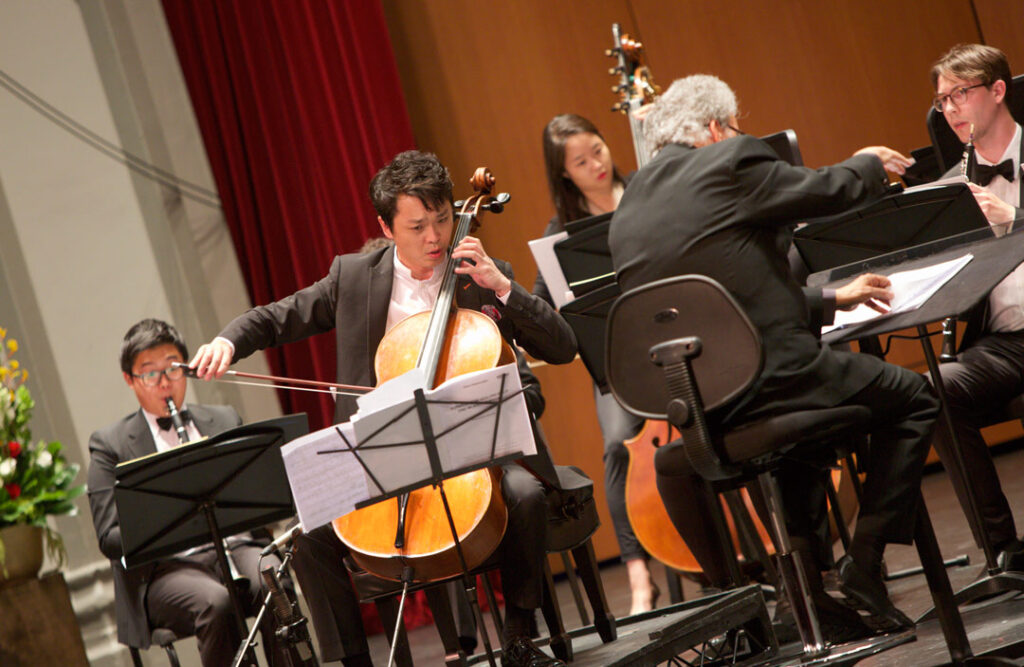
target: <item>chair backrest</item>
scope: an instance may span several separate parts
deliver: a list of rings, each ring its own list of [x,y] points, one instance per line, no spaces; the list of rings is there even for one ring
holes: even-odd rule
[[[706,412],[721,407],[743,394],[760,374],[764,362],[760,334],[741,307],[723,286],[710,278],[700,275],[683,275],[654,282],[632,289],[619,298],[609,312],[606,342],[606,368],[608,384],[616,398],[628,411],[647,419],[665,419],[670,398],[662,369],[651,362],[649,351],[654,345],[678,338],[699,337],[704,350],[693,362],[693,370]]]
[[[932,144],[941,172],[945,173],[961,160],[964,147],[946,121],[943,115],[931,107],[927,114],[927,125]],[[1024,126],[1024,74],[1013,77],[1011,84],[1010,109],[1011,114],[1016,121]]]

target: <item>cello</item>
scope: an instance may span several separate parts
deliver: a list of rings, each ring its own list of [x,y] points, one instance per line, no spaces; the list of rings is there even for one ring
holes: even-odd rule
[[[667,423],[647,420],[633,438],[623,443],[629,454],[625,499],[627,514],[638,541],[651,556],[677,571],[698,578],[704,572],[690,549],[673,525],[657,490],[654,460],[656,448],[680,437],[679,433]],[[613,88],[621,97],[612,110],[624,113],[628,117],[638,169],[643,167],[650,159],[650,152],[645,145],[637,112],[642,106],[652,103],[660,92],[644,60],[642,44],[623,33],[616,22],[612,27],[614,45],[604,53],[617,59],[617,65],[608,72],[619,77],[619,83]],[[856,513],[857,499],[846,468],[832,473],[832,484],[838,488],[844,520],[848,526]],[[747,490],[743,489],[739,495],[765,552],[773,553],[775,549],[768,531],[760,520]],[[723,496],[721,502],[736,553],[741,551],[739,531],[727,501]],[[838,531],[830,514],[833,536],[838,536]]]
[[[464,570],[457,547],[461,547],[467,570],[477,567],[495,551],[504,535],[508,515],[500,489],[500,470],[483,469],[445,480],[444,488],[460,544],[455,543],[447,519],[441,490],[431,486],[351,512],[332,521],[335,533],[349,549],[354,560],[367,571],[387,579],[402,580],[407,568],[412,568],[412,581],[432,581],[457,575]],[[495,322],[481,312],[453,307],[458,276],[454,271],[460,260],[449,257],[434,309],[405,318],[385,334],[376,351],[374,365],[379,384],[418,367],[432,388],[457,375],[515,362],[514,352],[502,337]],[[477,193],[461,204],[449,248],[454,248],[470,231],[483,210],[499,213],[510,197],[506,194],[491,195],[495,180],[488,170],[479,168],[470,181]]]

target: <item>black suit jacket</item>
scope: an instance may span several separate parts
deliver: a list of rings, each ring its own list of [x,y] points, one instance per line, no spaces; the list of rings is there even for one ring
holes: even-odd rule
[[[235,344],[235,361],[248,356],[257,350],[297,341],[316,334],[335,330],[337,343],[337,382],[374,387],[376,380],[373,366],[374,354],[385,332],[393,279],[394,247],[370,253],[336,256],[327,275],[312,285],[272,304],[251,309],[231,322],[219,335]],[[500,317],[497,324],[504,338],[521,346],[536,358],[556,364],[570,362],[576,355],[576,340],[568,324],[546,303],[513,281],[507,305],[501,303],[491,290],[482,289],[466,276],[460,276],[456,291],[458,306],[480,311],[486,306]],[[339,395],[334,416],[336,422],[346,421],[356,409],[355,398]],[[508,263],[494,260],[499,269],[511,279],[513,275]],[[532,400],[531,411],[540,414]],[[530,381],[524,377],[524,389]]]
[[[145,597],[149,579],[156,564],[145,565],[127,570],[121,565],[120,559],[123,554],[120,529],[113,493],[116,466],[120,463],[151,454],[157,451],[149,426],[140,410],[93,433],[89,440],[90,462],[88,477],[88,494],[92,516],[101,552],[111,560],[115,591],[115,607],[119,643],[146,649],[150,644],[150,630],[145,603]],[[241,420],[234,408],[223,406],[188,405],[189,411],[196,427],[202,435],[212,436],[241,424]]]
[[[373,364],[375,352],[385,332],[393,280],[395,250],[389,247],[371,253],[336,256],[327,275],[312,285],[269,305],[256,307],[234,319],[219,335],[231,341],[235,347],[234,362],[258,350],[299,340],[334,329],[337,343],[337,383],[374,387],[376,380]],[[568,363],[576,357],[576,340],[571,328],[545,301],[531,294],[513,280],[507,304],[502,304],[491,290],[481,288],[466,276],[460,276],[455,293],[458,307],[496,313],[498,328],[505,339],[522,347],[535,357],[554,364]],[[516,350],[519,372],[528,408],[532,415],[539,417],[545,407],[538,381]],[[525,461],[539,474],[553,482],[557,479],[541,433],[535,424],[538,455]],[[357,408],[354,396],[338,396],[333,419],[336,423],[347,421]],[[495,259],[496,266],[512,280],[514,274],[508,263]]]
[[[668,145],[632,179],[613,218],[609,241],[618,279],[624,291],[669,276],[694,273],[713,277],[733,294],[762,334],[766,366],[753,387],[731,412],[734,417],[742,409],[744,419],[801,407],[813,408],[833,406],[857,392],[874,378],[875,373],[820,345],[820,291],[814,305],[791,273],[787,257],[794,225],[804,219],[836,213],[879,196],[885,191],[886,179],[880,160],[870,155],[855,156],[836,165],[816,170],[788,165],[764,141],[742,135],[697,149],[681,145]]]

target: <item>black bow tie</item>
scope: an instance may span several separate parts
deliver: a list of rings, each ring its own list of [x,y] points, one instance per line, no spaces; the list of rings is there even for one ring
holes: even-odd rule
[[[974,174],[973,179],[978,185],[987,186],[996,175],[1003,176],[1008,182],[1013,182],[1014,178],[1014,171],[1012,159],[1008,159],[996,165],[990,165],[976,164],[974,168]]]
[[[168,431],[173,430],[174,426],[172,418],[168,416],[169,417],[158,417],[156,420],[158,425],[161,430]],[[191,418],[190,412],[186,409],[178,412],[181,417],[183,424],[187,425]]]

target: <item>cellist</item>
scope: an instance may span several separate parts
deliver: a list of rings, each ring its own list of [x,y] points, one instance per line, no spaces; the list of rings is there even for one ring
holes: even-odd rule
[[[495,320],[503,338],[550,364],[570,363],[576,354],[576,340],[567,323],[545,302],[514,282],[511,266],[488,255],[479,239],[467,235],[453,250],[448,248],[453,229],[452,183],[447,170],[433,154],[410,150],[399,154],[373,177],[369,188],[381,230],[395,245],[369,253],[335,256],[326,277],[284,299],[252,309],[233,320],[213,341],[199,348],[190,365],[203,380],[222,376],[230,364],[257,351],[332,330],[336,331],[338,383],[371,386],[376,383],[373,364],[375,349],[387,330],[407,316],[430,309],[436,300],[448,254],[466,260],[455,270],[459,277],[457,304],[480,311]],[[506,606],[502,665],[540,667],[564,664],[539,651],[528,637],[530,620],[541,601],[547,511],[542,483],[520,466],[505,466],[501,487],[510,514],[506,534],[499,549]],[[342,564],[346,549],[327,525],[299,538],[293,568],[308,602],[325,661],[340,660],[346,665],[372,665],[361,627],[356,599]],[[538,384],[520,357],[519,368],[529,410],[536,415],[544,407]],[[345,422],[356,409],[354,398],[340,395],[335,406],[335,422]]]

